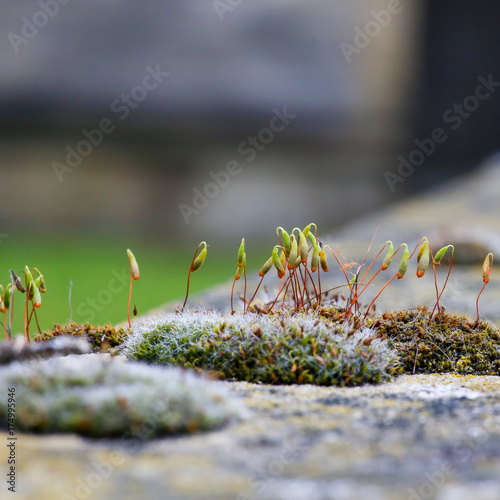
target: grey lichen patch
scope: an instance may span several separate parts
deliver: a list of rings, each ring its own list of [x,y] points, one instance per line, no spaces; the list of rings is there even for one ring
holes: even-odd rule
[[[5,342],[0,345],[0,365],[8,364],[14,361],[23,361],[31,359],[43,358],[47,358],[52,356],[74,354],[85,354],[90,352],[90,345],[85,338],[61,335],[45,341],[26,343],[24,337],[18,336],[10,342]]]
[[[161,364],[172,364],[210,372],[216,377],[225,379],[272,384],[311,384],[329,386],[352,386],[389,380],[397,369],[397,354],[389,347],[387,342],[374,335],[374,331],[359,324],[329,322],[312,312],[293,314],[221,314],[207,311],[171,314],[159,319],[147,320],[134,326],[132,335],[125,342],[122,352],[131,359]]]
[[[0,390],[7,395],[7,388],[15,388],[16,414],[15,426],[18,430],[36,432],[72,432],[93,437],[106,437],[133,436],[142,441],[162,435],[208,430],[218,427],[234,418],[241,417],[245,413],[238,400],[229,396],[225,388],[219,384],[204,379],[193,373],[176,368],[153,367],[137,363],[129,363],[99,356],[68,356],[58,359],[20,363],[16,362],[0,369]],[[7,405],[0,405],[0,428],[7,428],[8,422]]]

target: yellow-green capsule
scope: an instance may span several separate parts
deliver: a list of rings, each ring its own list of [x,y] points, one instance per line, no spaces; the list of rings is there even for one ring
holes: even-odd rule
[[[285,274],[285,269],[283,264],[280,259],[280,255],[279,257],[278,252],[279,245],[278,245],[276,246],[275,246],[272,253],[272,257],[273,263],[276,268],[278,273],[278,277],[283,277]],[[282,254],[283,256],[283,251]]]
[[[303,229],[302,233],[303,232],[306,238],[310,236],[312,234],[314,238],[315,241],[316,239],[312,233],[311,230],[312,226],[314,226],[315,230],[316,233],[317,231],[317,225],[314,223],[310,223]],[[311,241],[313,241],[312,239]]]
[[[400,279],[404,276],[408,268],[409,260],[409,253],[408,248],[406,244],[401,244],[405,246],[405,250],[401,259],[397,274],[397,278]]]
[[[34,280],[35,282],[35,286],[39,289],[41,293],[45,293],[46,292],[46,288],[44,278],[42,274],[41,274]]]
[[[298,249],[297,242],[293,234],[291,237],[291,248],[290,253],[288,257],[288,268],[289,270],[293,269],[296,265],[296,263],[298,255]]]
[[[238,257],[237,264],[239,267],[244,265],[245,249],[245,241],[243,237],[238,252]]]
[[[290,252],[291,246],[291,241],[289,233],[286,231],[280,226],[281,227],[278,227],[276,231],[279,237],[279,230],[281,230],[283,241],[283,248],[284,246],[286,256],[288,256]]]
[[[28,266],[25,266],[25,273],[27,286],[29,286],[32,281],[33,281],[33,277],[31,272]]]
[[[423,240],[424,240],[422,244],[419,249],[417,256],[417,262],[420,261],[421,256],[424,250],[424,247],[425,243],[428,243],[428,241],[426,237],[424,237]]]
[[[34,296],[34,294],[36,287],[33,280],[29,283],[27,290],[26,291],[28,300],[32,300]]]
[[[429,264],[430,247],[428,241],[425,241],[421,246],[418,253],[417,260],[418,258],[417,265],[417,277],[420,278],[423,276]]]
[[[259,276],[261,277],[265,276],[272,266],[273,264],[273,259],[271,256],[262,267],[260,271],[259,272]]]
[[[307,236],[311,243],[313,247],[316,245],[317,245],[317,240],[314,234],[310,231]]]
[[[300,251],[300,260],[303,264],[307,261],[308,253],[308,246],[306,237],[302,231],[299,234],[299,239],[300,247],[299,245]]]
[[[482,275],[483,281],[485,284],[489,282],[489,277],[493,263],[493,253],[490,252],[486,257],[483,263],[482,270]]]
[[[134,255],[129,248],[128,250],[127,248],[127,253],[129,261],[131,273],[133,277],[134,280],[138,280],[140,277],[139,268],[136,259]]]
[[[7,308],[7,311],[10,307],[11,297],[11,284],[9,284],[5,290],[3,294],[3,303],[6,310]]]
[[[319,260],[319,247],[316,243],[313,247],[313,250],[311,260],[311,270],[313,273],[317,271]]]
[[[436,265],[440,264],[440,262],[446,253],[449,248],[453,249],[452,250],[452,255],[454,251],[454,249],[453,245],[448,245],[446,246],[441,248],[435,255],[433,260],[433,264]]]
[[[34,282],[32,282],[33,284],[32,289],[33,287],[33,296],[31,300],[33,301],[34,306],[38,308],[41,307],[41,295],[39,290],[34,284]]]
[[[381,268],[383,270],[387,270],[392,262],[392,257],[394,253],[394,249],[392,241],[387,241],[385,245],[389,244],[389,247],[387,252],[383,260],[383,264]]]
[[[45,281],[43,275],[41,275],[39,276],[40,280],[40,286],[38,287],[41,293],[45,293],[46,291],[46,286]]]
[[[321,250],[319,253],[321,267],[324,272],[328,272],[329,268],[329,267],[326,255],[325,250]]]
[[[203,245],[204,247],[199,254],[194,260],[191,266],[190,271],[193,272],[197,270],[201,267],[204,262],[207,255],[207,246],[205,241],[202,241],[199,246]]]

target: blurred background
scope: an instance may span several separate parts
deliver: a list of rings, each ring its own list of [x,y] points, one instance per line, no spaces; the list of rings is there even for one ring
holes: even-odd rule
[[[0,9],[0,283],[7,284],[9,268],[20,272],[26,264],[44,272],[48,289],[39,317],[44,328],[69,319],[99,323],[124,321],[128,294],[126,247],[134,250],[143,276],[135,285],[134,298],[140,313],[173,299],[182,302],[187,272],[195,247],[203,239],[211,245],[204,272],[192,277],[192,292],[231,278],[240,237],[246,237],[249,266],[257,270],[267,257],[278,225],[291,228],[315,221],[326,235],[347,228],[353,221],[422,193],[429,193],[458,176],[472,172],[499,147],[500,92],[495,93],[500,76],[499,5],[447,0],[437,2],[402,0],[321,0],[313,3],[294,0],[186,0],[178,2],[115,0],[45,0],[31,1],[3,0]],[[359,236],[368,243],[373,231]]]

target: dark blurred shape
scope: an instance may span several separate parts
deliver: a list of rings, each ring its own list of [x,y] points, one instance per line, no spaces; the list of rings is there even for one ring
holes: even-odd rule
[[[415,115],[415,138],[428,138],[436,127],[443,128],[449,137],[435,149],[422,168],[422,175],[415,175],[411,181],[415,189],[427,188],[477,167],[485,158],[500,148],[500,32],[498,22],[500,18],[500,2],[472,2],[465,0],[442,0],[438,2],[428,1],[425,8],[421,82]],[[475,94],[477,86],[488,82],[481,91],[478,99]],[[409,151],[416,146],[412,142]]]

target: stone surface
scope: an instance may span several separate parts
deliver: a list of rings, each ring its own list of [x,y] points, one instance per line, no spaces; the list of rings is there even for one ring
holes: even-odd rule
[[[166,439],[140,444],[126,436],[122,439],[94,441],[70,435],[43,436],[19,434],[17,444],[17,498],[44,500],[84,498],[99,500],[140,498],[144,500],[171,499],[315,499],[356,500],[360,498],[387,500],[404,498],[442,500],[460,499],[491,500],[500,498],[500,379],[496,377],[462,377],[450,375],[430,376],[403,376],[389,384],[351,388],[331,388],[308,386],[267,386],[242,383],[219,382],[244,399],[251,412],[246,420],[214,432]],[[5,465],[7,448],[2,446],[0,461]],[[1,438],[5,443],[7,436],[3,433]]]

